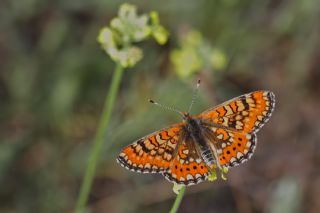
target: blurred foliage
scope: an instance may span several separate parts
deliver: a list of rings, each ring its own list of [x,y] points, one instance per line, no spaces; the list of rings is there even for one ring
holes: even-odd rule
[[[220,70],[226,67],[227,60],[225,54],[221,50],[213,48],[209,45],[207,41],[205,41],[200,32],[193,30],[184,33],[180,41],[181,49],[176,49],[171,52],[171,60],[174,65],[174,69],[177,73],[179,77],[183,79],[188,77],[195,73],[199,72],[204,69],[215,70]]]
[[[301,193],[302,195],[301,189],[298,182],[295,178],[289,177],[282,177],[277,184],[275,191],[274,190],[273,195],[270,207],[269,212],[276,213],[295,213],[301,212]]]
[[[288,211],[317,212],[320,208],[318,196],[320,192],[319,152],[320,124],[320,84],[319,60],[320,54],[320,4],[314,0],[273,0],[261,1],[245,0],[183,1],[130,1],[142,12],[154,10],[158,12],[163,26],[171,33],[168,43],[160,47],[153,42],[143,43],[144,59],[125,75],[111,122],[109,133],[90,197],[90,212],[168,212],[175,196],[169,183],[159,175],[146,175],[130,173],[116,164],[115,159],[120,149],[140,137],[181,119],[178,115],[151,106],[146,102],[150,97],[162,103],[187,110],[197,78],[201,78],[200,96],[193,110],[196,113],[237,95],[259,89],[272,90],[276,95],[276,109],[268,124],[258,134],[258,146],[251,160],[240,166],[229,171],[227,180],[204,183],[188,188],[181,206],[180,212],[276,212],[286,207]],[[32,0],[20,1],[2,0],[0,4],[0,127],[0,202],[0,212],[71,212],[78,194],[84,167],[101,112],[105,95],[111,79],[114,64],[101,50],[95,39],[99,29],[117,15],[117,10],[122,1],[80,0],[62,1]],[[227,60],[223,71],[205,70],[193,72],[185,79],[176,76],[177,71],[170,59],[171,50],[183,51],[181,35],[189,29],[196,29],[209,46],[220,51]],[[148,14],[152,26],[157,25],[152,14]]]

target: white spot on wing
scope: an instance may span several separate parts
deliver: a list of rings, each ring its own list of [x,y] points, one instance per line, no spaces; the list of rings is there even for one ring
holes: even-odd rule
[[[160,145],[161,144],[165,142],[165,140],[162,140],[159,134],[157,134],[156,137],[157,143],[158,141]]]
[[[146,168],[150,169],[151,167],[150,163],[146,163],[145,165],[145,169]]]
[[[218,139],[222,139],[223,138],[223,134],[219,134],[217,137]]]
[[[186,149],[182,151],[184,152],[183,153],[187,155],[189,152],[189,151],[190,150]]]
[[[237,153],[237,158],[241,159],[239,158],[243,157],[243,154],[240,152]]]
[[[226,117],[223,117],[224,122],[223,123],[224,126],[228,126],[228,121],[230,120]]]
[[[246,146],[249,147],[251,146],[251,142],[249,142],[251,141],[247,142]]]
[[[233,112],[230,106],[228,105],[226,105],[225,108],[227,111],[228,112],[224,115],[227,116],[233,114]]]

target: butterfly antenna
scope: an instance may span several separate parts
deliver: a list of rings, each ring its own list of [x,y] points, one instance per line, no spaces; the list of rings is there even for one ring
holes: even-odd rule
[[[182,115],[183,116],[185,115],[179,110],[173,107],[166,106],[156,102],[150,99],[149,98],[149,102],[155,105],[165,109],[168,110],[176,112]]]
[[[200,79],[199,79],[196,86],[193,91],[193,94],[191,103],[188,110],[188,112],[189,114],[191,110],[193,105],[194,104],[198,94],[198,89],[200,85]]]

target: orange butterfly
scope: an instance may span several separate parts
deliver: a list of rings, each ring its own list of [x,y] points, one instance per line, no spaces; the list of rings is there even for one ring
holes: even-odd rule
[[[122,166],[132,171],[144,173],[161,173],[165,178],[174,183],[185,185],[194,185],[207,179],[213,169],[217,167],[221,169],[233,167],[250,159],[255,149],[257,142],[257,138],[256,134],[263,125],[267,122],[271,115],[275,105],[275,97],[273,93],[269,91],[256,91],[235,98],[208,110],[196,116],[192,116],[187,113],[183,113],[183,122],[175,124],[169,127],[153,133],[136,141],[122,150],[117,159]]]

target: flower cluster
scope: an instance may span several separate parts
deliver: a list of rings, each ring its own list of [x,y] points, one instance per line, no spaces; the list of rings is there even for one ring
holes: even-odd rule
[[[113,60],[121,64],[122,67],[132,67],[143,58],[143,53],[141,49],[132,43],[140,42],[148,38],[152,37],[160,44],[165,44],[167,41],[169,33],[160,23],[157,12],[153,11],[148,14],[137,15],[137,8],[133,5],[127,4],[122,4],[118,12],[118,17],[112,19],[109,26],[102,28],[97,38],[102,47]]]

